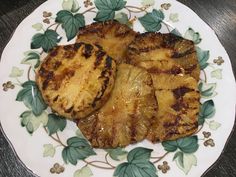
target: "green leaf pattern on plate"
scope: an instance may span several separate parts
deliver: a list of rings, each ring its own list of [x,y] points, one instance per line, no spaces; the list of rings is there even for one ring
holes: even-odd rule
[[[190,170],[191,170],[192,166],[196,166],[197,164],[197,159],[195,155],[193,154],[188,154],[181,152],[177,152],[175,155],[173,160],[175,161],[177,166],[187,175]]]
[[[192,153],[196,152],[199,146],[198,144],[198,140],[197,136],[191,136],[189,137],[181,138],[177,140],[172,141],[168,141],[162,142],[162,144],[164,148],[167,152],[174,152],[178,149],[180,149],[182,152],[187,153]]]
[[[62,6],[63,10],[72,11],[70,12],[76,13],[80,8],[79,4],[77,0],[63,0]]]
[[[208,61],[210,56],[210,52],[209,51],[205,51],[198,47],[196,47],[196,50],[200,66],[201,70],[203,70],[210,64],[206,61]]]
[[[222,69],[217,69],[211,72],[211,76],[212,78],[219,79],[219,80],[222,79]]]
[[[38,116],[42,114],[43,110],[44,110],[48,107],[47,106],[44,101],[42,97],[41,93],[38,88],[38,87],[34,81],[26,81],[26,82],[22,84],[23,89],[21,89],[17,95],[16,101],[22,101],[25,105],[27,107],[32,110],[33,114],[36,116]]]
[[[140,23],[142,24],[146,31],[151,32],[155,32],[160,30],[162,26],[161,23],[164,18],[165,17],[163,12],[161,10],[157,10],[155,9],[150,13],[148,13],[142,17],[139,18]]]
[[[132,150],[128,153],[127,160],[129,162],[125,162],[120,164],[116,167],[115,173],[114,171],[114,176],[121,177],[157,177],[156,170],[156,169],[153,163],[150,162],[151,152],[154,150],[139,147]]]
[[[76,165],[78,160],[83,160],[88,157],[92,155],[96,155],[96,154],[93,149],[90,145],[85,139],[76,137],[72,137],[67,140],[67,145],[69,145],[65,147],[62,152],[62,156],[65,163],[70,163],[74,165]]]
[[[106,150],[111,158],[116,161],[119,161],[123,160],[126,156],[128,152],[124,150],[125,149],[118,147],[120,148],[112,149],[106,149]]]
[[[75,170],[74,177],[89,177],[93,176],[93,174],[91,170],[88,166],[85,166],[80,169],[76,171]]]
[[[31,49],[35,49],[42,48],[44,52],[48,52],[57,45],[58,41],[59,43],[61,39],[58,34],[58,33],[53,30],[47,29],[49,30],[47,30],[43,33],[38,33],[33,36],[31,44]]]
[[[83,15],[79,13],[75,14],[75,15],[70,12],[66,10],[62,10],[57,13],[56,22],[60,23],[64,29],[66,33],[67,39],[69,41],[75,37],[79,30],[79,28],[83,27],[85,24],[84,16]]]
[[[43,146],[44,148],[43,156],[46,157],[54,157],[56,151],[55,147],[51,144],[46,144]]]
[[[200,82],[198,88],[200,92],[201,96],[201,97],[205,98],[209,98],[213,97],[217,95],[217,92],[215,91],[217,84],[215,83],[210,83]]]
[[[195,44],[199,44],[200,43],[202,39],[201,40],[200,35],[197,31],[196,33],[192,28],[189,28],[186,32],[184,36],[184,38],[189,39],[187,40],[192,40]]]
[[[95,0],[95,5],[98,10],[96,17],[93,19],[96,21],[103,21],[110,20],[114,19],[115,15],[115,11],[118,11],[124,8],[127,2],[123,0]]]
[[[46,112],[44,112],[40,115],[39,116],[35,116],[32,112],[33,111],[27,111],[23,112],[20,116],[21,120],[21,125],[24,127],[26,127],[26,130],[31,134],[36,131],[39,127],[41,125],[45,126],[47,124],[48,120],[48,116]]]
[[[213,100],[209,100],[205,102],[201,105],[200,109],[199,118],[199,122],[198,120],[199,125],[201,125],[205,122],[205,118],[206,119],[212,118],[215,114],[216,111],[215,108]]]
[[[48,115],[48,121],[46,126],[48,130],[49,134],[50,135],[51,135],[57,132],[58,130],[63,131],[65,129],[66,125],[66,119],[62,117],[52,113]]]
[[[40,53],[36,51],[28,51],[24,53],[24,57],[25,56],[21,62],[21,64],[28,64],[35,68],[37,68],[40,64]]]
[[[24,71],[25,70],[22,70],[17,67],[12,67],[11,73],[10,73],[9,77],[15,78],[20,77],[23,75]]]

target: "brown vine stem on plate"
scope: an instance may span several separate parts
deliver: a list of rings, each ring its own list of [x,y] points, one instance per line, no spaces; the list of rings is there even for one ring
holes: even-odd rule
[[[154,164],[159,162],[169,154],[169,152],[166,152],[163,156],[159,157],[156,161],[152,162]]]
[[[57,27],[56,25],[55,31],[57,31],[57,30],[60,25],[61,24],[57,24]]]
[[[139,7],[127,5],[127,6],[124,7],[130,11],[130,12],[137,13],[144,12],[149,13],[145,10],[149,7]],[[136,9],[136,11],[134,10],[130,10],[132,9]]]
[[[47,30],[54,26],[58,24],[59,23],[54,22],[56,23],[54,23],[47,27]]]
[[[86,160],[82,160],[88,165],[90,165],[94,167],[102,169],[106,169],[111,170],[116,168],[113,166],[112,166],[106,162],[100,161],[92,161],[90,162]],[[106,167],[95,164],[95,163],[99,163],[104,164],[109,166],[110,167]]]
[[[63,143],[62,142],[59,137],[58,133],[56,131],[56,134],[57,138],[56,138],[51,135],[49,135],[53,140],[57,142],[64,147],[68,147]],[[48,135],[48,131],[44,126],[44,129]]]
[[[199,133],[203,128],[204,125],[201,125],[197,132],[195,134]]]
[[[83,15],[88,12],[92,12],[96,13],[96,11],[92,11],[96,8],[95,7],[91,7],[93,8],[90,8],[81,13]]]
[[[106,153],[105,157],[106,163],[110,165],[110,166],[114,168],[116,167],[112,165],[108,160],[108,155],[110,154]]]
[[[166,27],[169,33],[171,33],[168,23],[167,25],[163,20],[162,22]]]
[[[128,20],[132,19],[131,18],[131,11],[129,9],[125,7],[126,11],[127,10],[129,14]]]

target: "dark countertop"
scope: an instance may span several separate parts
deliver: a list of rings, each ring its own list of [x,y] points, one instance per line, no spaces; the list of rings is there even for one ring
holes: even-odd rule
[[[234,74],[236,74],[236,5],[236,0],[224,0],[226,1],[218,0],[178,0],[188,6],[196,12],[204,21],[208,23],[218,36],[221,42],[225,48],[231,60],[233,66]],[[1,54],[5,46],[19,23],[45,0],[0,0],[0,54]],[[235,177],[236,175],[236,132],[235,127],[222,154],[215,164],[202,176],[206,177]],[[0,130],[0,177],[33,177],[33,175],[28,172],[18,160],[13,153],[9,145],[3,136],[2,132]]]

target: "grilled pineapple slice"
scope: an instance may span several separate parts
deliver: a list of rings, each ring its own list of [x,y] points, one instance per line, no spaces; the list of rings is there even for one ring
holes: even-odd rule
[[[109,99],[103,107],[96,113],[90,116],[85,119],[78,120],[78,126],[86,138],[89,140],[93,147],[104,148],[109,148],[122,147],[143,140],[146,136],[150,127],[151,120],[154,119],[157,111],[157,107],[151,77],[146,71],[140,68],[125,64],[120,64],[118,67],[117,75],[114,88]]]
[[[123,62],[124,60],[128,45],[132,42],[136,35],[136,32],[135,32],[127,26],[116,21],[107,21],[105,22],[96,22],[86,26],[80,29],[80,30],[77,37],[77,42],[84,42],[89,43],[98,44],[103,47],[103,48],[107,53],[110,56],[115,60],[118,64]]]
[[[153,121],[149,132],[146,138],[153,142],[160,141],[173,140],[193,134],[197,130],[198,124],[199,103],[200,95],[197,88],[198,85],[196,80],[192,77],[184,74],[184,70],[180,66],[176,64],[172,61],[166,60],[160,60],[152,61],[148,60],[137,63],[139,66],[145,68],[151,74],[155,91],[156,98],[158,103],[158,111],[156,117]]]
[[[63,46],[59,46],[49,53],[40,66],[36,74],[36,81],[44,99],[51,108],[60,115],[70,119],[79,119],[87,116],[102,106],[107,100],[113,87],[116,73],[116,65],[112,58],[107,55],[101,48],[101,47],[84,43],[75,43],[77,44]]]
[[[176,36],[170,33],[166,34],[156,33],[144,33],[137,36],[133,42],[129,45],[127,54],[128,58],[127,62],[135,65],[138,61],[155,60],[161,60],[165,59],[172,60],[184,68],[185,73],[193,77],[198,81],[200,73],[200,69],[195,49],[194,44],[192,41],[184,39],[184,38]]]

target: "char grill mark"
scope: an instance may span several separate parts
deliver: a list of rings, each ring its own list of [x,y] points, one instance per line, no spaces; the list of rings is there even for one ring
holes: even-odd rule
[[[173,52],[172,57],[171,55],[172,58],[176,59],[192,54],[196,52],[191,48],[190,49],[182,53],[181,53],[177,51]]]
[[[165,35],[163,36],[163,40],[161,44],[162,47],[167,48],[173,48],[176,43],[183,40],[182,38],[177,36],[170,33],[170,34]]]
[[[183,72],[180,67],[173,67],[169,70],[166,70],[164,71],[158,68],[154,67],[147,69],[148,72],[152,74],[161,74],[162,73],[176,75],[181,74]]]
[[[189,74],[194,71],[197,67],[197,65],[193,65],[187,68],[185,68],[185,73],[188,74]]]
[[[74,50],[76,51],[83,45],[85,44],[82,42],[78,42],[80,43],[75,43],[74,46]]]
[[[58,94],[53,100],[53,102],[56,102],[58,100],[59,96]]]
[[[92,103],[93,108],[94,107],[96,106],[96,102],[100,100],[103,96],[108,86],[110,77],[111,76],[111,72],[112,58],[111,59],[108,55],[106,59],[106,64],[105,69],[104,69],[99,77],[99,79],[101,79],[105,78],[101,89],[97,94]]]
[[[94,68],[96,69],[101,63],[102,59],[105,55],[106,53],[102,50],[99,48],[99,49],[96,53],[96,60],[94,64]]]
[[[48,86],[49,82],[51,81],[54,76],[54,75],[53,71],[48,71],[50,72],[46,72],[44,78],[45,76],[45,81],[44,79],[42,89],[45,90]]]
[[[177,99],[181,98],[182,97],[187,93],[191,91],[195,91],[192,89],[190,89],[186,87],[180,87],[173,90],[174,95],[176,98]]]
[[[50,52],[50,56],[53,57],[57,56],[58,54],[59,47],[58,46],[54,48],[52,52]]]
[[[85,44],[84,48],[83,55],[86,59],[90,57],[91,57],[93,49],[93,46],[89,44]]]

